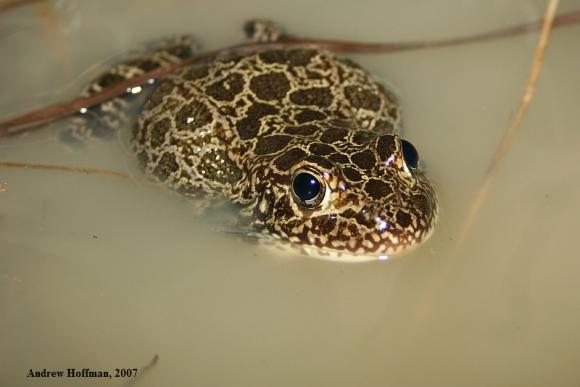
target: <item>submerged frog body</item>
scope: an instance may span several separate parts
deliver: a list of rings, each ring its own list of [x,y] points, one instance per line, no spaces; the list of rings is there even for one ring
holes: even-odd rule
[[[226,199],[240,206],[241,212],[255,231],[308,247],[340,253],[355,254],[389,255],[410,249],[425,240],[433,230],[437,215],[437,202],[434,190],[418,166],[416,152],[412,145],[398,137],[400,110],[396,98],[357,64],[315,47],[282,47],[258,49],[251,52],[219,54],[203,62],[177,71],[158,80],[155,89],[144,104],[134,129],[133,146],[140,164],[146,172],[162,183],[186,195]]]

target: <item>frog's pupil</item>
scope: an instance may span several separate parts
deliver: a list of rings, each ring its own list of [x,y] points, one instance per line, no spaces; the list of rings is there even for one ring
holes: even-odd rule
[[[417,151],[415,147],[409,142],[405,140],[401,140],[401,143],[403,156],[407,165],[412,168],[417,168],[419,159],[419,156]]]
[[[312,200],[319,194],[321,189],[321,185],[318,179],[310,173],[303,172],[296,175],[293,181],[293,190],[295,195],[300,199],[304,201]]]

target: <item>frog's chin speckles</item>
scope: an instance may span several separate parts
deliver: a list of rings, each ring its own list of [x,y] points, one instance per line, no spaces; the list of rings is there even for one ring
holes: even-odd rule
[[[400,251],[365,252],[361,251],[353,253],[348,251],[336,250],[326,247],[321,248],[316,246],[292,241],[278,237],[271,238],[262,238],[257,242],[264,247],[270,248],[277,252],[282,257],[284,253],[291,257],[297,254],[327,261],[342,263],[364,263],[380,261],[387,261],[405,256],[415,250],[419,245],[419,243]]]

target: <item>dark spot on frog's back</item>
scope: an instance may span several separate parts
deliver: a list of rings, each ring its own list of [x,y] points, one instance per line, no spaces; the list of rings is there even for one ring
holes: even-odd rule
[[[174,154],[169,152],[167,152],[162,155],[155,168],[153,173],[162,180],[166,180],[169,176],[172,173],[178,169],[178,165],[176,161],[176,158]]]
[[[260,53],[259,57],[263,62],[268,64],[272,63],[287,64],[293,66],[306,66],[310,62],[311,58],[317,54],[317,50],[305,49],[292,49],[290,50],[271,50]]]
[[[300,135],[309,136],[318,133],[321,129],[317,125],[307,124],[306,125],[290,126],[288,126],[284,128],[284,132],[291,135]]]
[[[379,199],[383,198],[392,192],[390,186],[386,183],[380,180],[376,179],[369,179],[365,185],[365,190],[369,196],[375,199]]]
[[[249,107],[245,117],[240,120],[236,125],[236,130],[242,140],[246,140],[254,138],[257,136],[260,126],[260,118],[278,113],[278,110],[275,106],[263,103],[254,103]]]
[[[273,154],[281,150],[288,145],[291,140],[291,137],[283,135],[273,135],[260,138],[257,142],[254,151],[255,155],[260,155]]]
[[[244,78],[241,74],[235,73],[230,73],[227,77],[219,81],[213,83],[207,86],[205,92],[210,96],[219,101],[233,101],[236,96],[243,90],[244,86]]]
[[[330,171],[334,168],[334,164],[325,157],[324,156],[316,155],[312,154],[304,158],[305,161],[319,165],[321,167],[326,169]]]
[[[269,104],[261,103],[255,103],[249,107],[247,112],[246,117],[256,120],[269,115],[273,115],[278,113],[278,109],[274,106]]]
[[[299,124],[315,121],[322,120],[326,118],[325,114],[321,112],[309,109],[304,109],[295,115],[294,118]]]
[[[176,125],[178,130],[194,130],[212,122],[212,115],[206,105],[198,101],[194,101],[183,106],[176,115]]]
[[[343,169],[343,173],[347,179],[354,182],[358,182],[362,180],[362,175],[356,170],[352,168],[348,167],[347,167]]]
[[[259,99],[266,100],[280,100],[285,97],[290,88],[290,84],[287,78],[283,73],[277,72],[271,72],[253,77],[250,82],[250,88]]]
[[[320,143],[314,143],[310,144],[309,149],[310,153],[318,155],[328,155],[335,152],[336,150],[331,146],[326,144]]]
[[[376,164],[376,159],[373,153],[369,150],[366,150],[356,153],[351,156],[351,160],[359,167],[364,170],[368,171],[373,169]]]
[[[283,171],[287,171],[300,160],[306,156],[306,152],[299,148],[293,148],[286,152],[285,152],[276,158],[275,163],[277,168]]]
[[[334,153],[329,156],[329,159],[334,162],[340,164],[346,164],[350,162],[349,158],[345,155],[340,153]]]
[[[359,86],[347,86],[344,90],[346,97],[354,108],[359,109],[365,109],[373,111],[378,111],[380,107],[381,103],[380,97],[369,89],[363,88]]]
[[[375,132],[363,130],[358,130],[353,134],[352,141],[356,144],[361,145],[369,143],[369,142],[377,137],[377,135]]]
[[[394,141],[395,137],[387,135],[383,135],[378,138],[376,150],[381,160],[386,160],[396,151],[396,146]]]
[[[153,149],[160,147],[163,143],[165,139],[165,135],[167,131],[171,128],[171,123],[170,119],[166,117],[161,120],[157,122],[152,126],[151,131],[149,138],[149,141]]]
[[[320,139],[322,142],[329,143],[333,143],[342,140],[347,136],[348,132],[348,130],[340,128],[331,128],[327,130],[321,135]]]
[[[323,87],[313,87],[309,88],[293,91],[290,95],[290,101],[298,105],[305,106],[311,106],[328,107],[332,103],[333,97],[331,92],[329,88]]]

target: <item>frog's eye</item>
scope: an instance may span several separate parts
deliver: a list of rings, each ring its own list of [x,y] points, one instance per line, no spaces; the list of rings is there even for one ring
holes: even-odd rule
[[[298,170],[295,174],[292,180],[292,194],[296,201],[300,204],[311,209],[316,207],[323,201],[325,190],[325,185],[317,174],[306,170]]]
[[[409,168],[417,168],[419,159],[418,153],[415,147],[409,142],[405,140],[401,140],[401,147],[403,155],[405,162]]]

